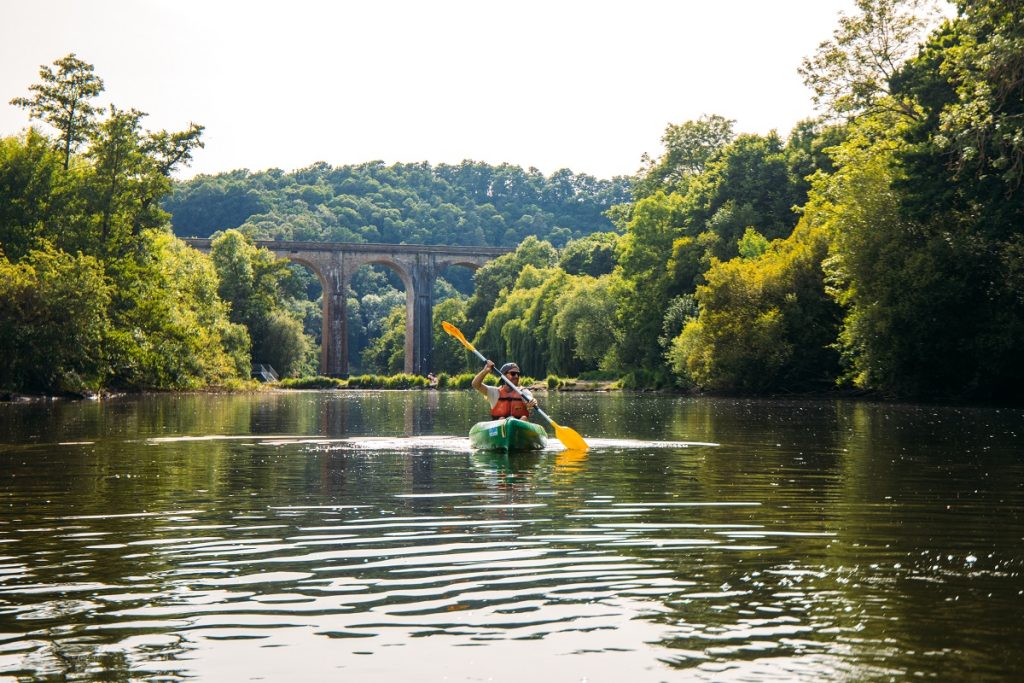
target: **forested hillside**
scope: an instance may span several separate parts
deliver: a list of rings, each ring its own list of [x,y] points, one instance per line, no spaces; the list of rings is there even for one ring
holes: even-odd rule
[[[177,235],[205,237],[216,231],[236,228],[253,238],[311,241],[514,246],[530,234],[562,246],[572,238],[611,229],[606,209],[629,200],[629,179],[599,180],[564,168],[546,177],[535,169],[466,161],[458,165],[400,164],[386,165],[379,161],[337,168],[321,162],[288,174],[276,169],[261,172],[237,171],[179,182],[162,206],[172,215],[172,224]]]

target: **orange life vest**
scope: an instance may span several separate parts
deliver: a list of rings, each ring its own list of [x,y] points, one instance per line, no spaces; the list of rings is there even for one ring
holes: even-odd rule
[[[521,396],[503,383],[499,388],[499,397],[491,411],[492,418],[502,418],[510,416],[526,420],[529,418],[529,411],[525,402]]]

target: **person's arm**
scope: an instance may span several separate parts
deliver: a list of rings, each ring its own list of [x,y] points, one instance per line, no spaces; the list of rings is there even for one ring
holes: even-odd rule
[[[487,387],[482,383],[494,366],[494,362],[490,360],[486,360],[483,368],[473,379],[471,383],[472,387],[484,396],[488,397]]]

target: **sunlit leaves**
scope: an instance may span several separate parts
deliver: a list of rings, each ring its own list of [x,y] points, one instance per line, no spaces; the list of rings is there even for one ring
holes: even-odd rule
[[[98,389],[106,378],[105,337],[109,324],[108,313],[110,287],[97,260],[88,256],[74,256],[49,248],[31,252],[18,263],[12,263],[0,253],[0,387],[19,390],[79,392]]]
[[[93,66],[79,59],[72,53],[54,62],[55,69],[45,65],[40,67],[39,75],[42,82],[31,85],[28,89],[34,94],[29,98],[19,97],[11,100],[11,104],[28,109],[32,119],[43,119],[60,133],[60,143],[65,169],[69,167],[71,156],[80,144],[86,141],[94,128],[94,119],[99,110],[90,101],[104,90],[103,80],[95,75]]]
[[[805,59],[799,71],[806,85],[813,90],[815,104],[828,117],[852,117],[862,113],[886,109],[914,118],[918,113],[913,103],[905,99],[891,97],[889,82],[898,69],[916,50],[919,42],[937,20],[934,0],[856,0],[857,13],[842,16],[831,40],[822,42],[813,56]]]

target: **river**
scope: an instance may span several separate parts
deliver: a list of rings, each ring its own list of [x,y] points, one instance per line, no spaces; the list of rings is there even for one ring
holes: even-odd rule
[[[893,405],[846,401],[729,400],[617,393],[539,396],[551,417],[581,433],[593,447],[585,454],[566,452],[554,438],[544,452],[509,457],[471,452],[465,433],[483,414],[484,401],[470,392],[340,392],[132,396],[101,402],[0,403],[0,680],[65,681],[867,681],[872,680],[1019,681],[1024,665],[1024,410]]]

